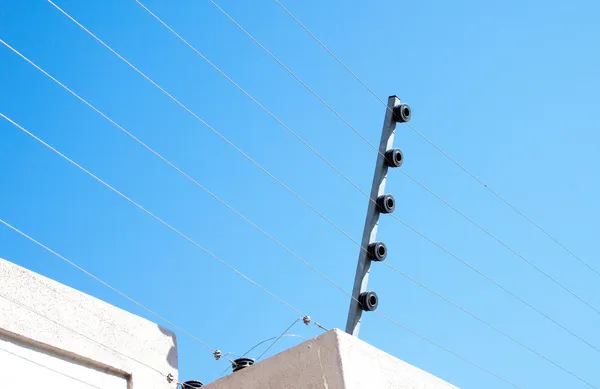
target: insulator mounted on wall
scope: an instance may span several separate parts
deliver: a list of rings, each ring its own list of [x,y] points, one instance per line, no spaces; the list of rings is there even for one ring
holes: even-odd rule
[[[403,154],[401,150],[397,148],[393,149],[391,149],[385,152],[385,162],[388,167],[392,167],[395,168],[400,167],[403,163]]]
[[[369,258],[374,261],[384,261],[387,255],[387,249],[386,245],[382,242],[374,242],[368,245],[367,251]]]
[[[242,358],[235,359],[232,364],[233,373],[234,372],[236,372],[240,370],[253,365],[254,364],[254,360],[255,359],[242,357]]]
[[[393,108],[394,118],[396,122],[402,123],[410,121],[411,117],[411,110],[408,104],[401,104]]]
[[[373,291],[368,291],[360,294],[358,298],[360,305],[362,310],[367,311],[373,311],[377,309],[378,303],[378,298],[377,294]]]
[[[183,389],[196,389],[201,388],[203,387],[203,383],[199,381],[195,380],[189,380],[191,381],[187,381],[181,384],[182,388]]]
[[[302,318],[304,324],[308,326],[309,325],[311,324],[311,320],[310,316],[307,315],[303,317],[303,320]]]
[[[381,213],[388,214],[393,212],[395,208],[395,201],[394,197],[390,194],[386,194],[379,196],[376,201],[377,207],[379,212]]]

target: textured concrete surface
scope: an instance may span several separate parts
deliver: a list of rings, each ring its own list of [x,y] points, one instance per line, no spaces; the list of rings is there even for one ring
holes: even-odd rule
[[[237,372],[205,386],[206,389],[233,389],[237,388],[254,389],[310,389],[314,388],[331,389],[456,389],[456,387],[424,371],[402,361],[340,330],[335,329],[301,344],[243,370]]]
[[[0,340],[4,341],[4,347],[12,347],[10,351],[18,349],[25,353],[44,353],[58,359],[68,359],[78,366],[73,371],[82,366],[90,370],[100,370],[112,376],[127,379],[129,389],[160,389],[175,388],[174,384],[168,384],[164,376],[169,373],[176,377],[178,372],[176,340],[174,334],[151,322],[4,260],[0,258]]]

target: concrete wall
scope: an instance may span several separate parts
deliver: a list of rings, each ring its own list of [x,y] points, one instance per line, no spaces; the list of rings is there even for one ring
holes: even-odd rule
[[[0,334],[0,363],[2,373],[0,377],[0,388],[22,388],[25,380],[32,379],[32,385],[42,387],[46,389],[82,389],[89,388],[114,389],[128,389],[128,379],[126,375],[113,372],[107,369],[100,369],[91,364],[68,358],[51,350],[37,347],[29,343],[20,341],[12,337]]]
[[[167,382],[165,375],[170,373],[176,378],[178,374],[176,338],[173,333],[151,322],[8,262],[0,258],[0,365],[2,369],[0,376],[0,388],[14,388],[23,386],[26,380],[33,379],[33,385],[51,389],[101,388],[106,389],[168,389],[176,386]]]
[[[318,388],[325,389],[456,389],[456,387],[426,372],[404,362],[356,338],[336,329],[310,340],[250,367],[232,374],[206,386],[205,389],[234,389],[238,388],[251,389],[314,389]]]

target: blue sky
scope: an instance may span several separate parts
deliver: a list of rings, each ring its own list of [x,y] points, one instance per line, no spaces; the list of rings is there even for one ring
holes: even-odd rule
[[[599,3],[591,1],[508,1],[492,4],[469,0],[421,4],[386,0],[378,2],[284,2],[383,99],[395,93],[412,106],[414,126],[596,268],[600,268],[598,232],[600,213],[596,155],[600,144],[597,121],[600,58],[597,49]],[[0,120],[0,217],[127,293],[224,352],[240,353],[263,339],[279,334],[299,316],[6,122]],[[45,1],[5,1],[0,1],[0,37],[344,287],[351,291],[358,248]],[[328,328],[344,327],[349,302],[347,297],[5,47],[0,47],[0,111],[49,143]],[[132,1],[56,2],[358,241],[361,235],[368,200]],[[356,135],[244,35],[207,0],[170,2],[150,0],[144,3],[362,188],[369,191],[376,154]],[[378,236],[389,246],[388,262],[598,387],[598,353],[517,301],[394,220],[383,217]],[[599,316],[397,171],[390,172],[387,189],[398,200],[396,214],[593,345],[600,346]],[[373,266],[370,287],[381,296],[379,311],[522,387],[587,387],[583,383],[382,266]],[[398,127],[395,145],[405,152],[405,170],[595,307],[600,307],[600,279],[402,125]],[[373,143],[378,142],[385,109],[271,0],[248,2],[220,0],[221,5]],[[508,385],[372,314],[364,317],[361,339],[463,388],[504,388]],[[0,228],[0,256],[154,321],[151,316],[7,228]],[[199,344],[178,333],[181,378],[211,381],[227,366]],[[306,338],[320,334],[318,328],[298,325],[290,331]],[[268,352],[272,354],[294,345],[298,341],[287,337]]]

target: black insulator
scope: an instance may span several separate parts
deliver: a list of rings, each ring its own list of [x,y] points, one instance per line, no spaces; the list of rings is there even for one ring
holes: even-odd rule
[[[359,295],[358,300],[361,306],[361,309],[365,311],[373,311],[377,309],[378,305],[378,298],[377,294],[373,291],[366,291],[368,292],[364,292]]]
[[[408,104],[401,104],[393,108],[394,116],[395,121],[401,123],[410,121],[411,117],[411,110]]]
[[[387,255],[387,250],[386,245],[382,242],[375,242],[368,245],[367,251],[369,258],[374,261],[384,261]]]
[[[380,213],[388,214],[393,212],[395,208],[395,201],[394,197],[390,194],[386,194],[378,197],[376,201],[377,206]]]
[[[203,383],[199,381],[195,380],[190,380],[192,381],[187,381],[182,384],[182,389],[196,389],[201,388],[203,387]]]
[[[254,364],[254,360],[255,359],[242,357],[235,360],[234,360],[232,364],[233,372],[236,372],[240,370],[253,365]]]
[[[391,149],[385,152],[385,162],[387,166],[392,167],[400,167],[403,163],[403,154],[401,150],[399,149]]]

